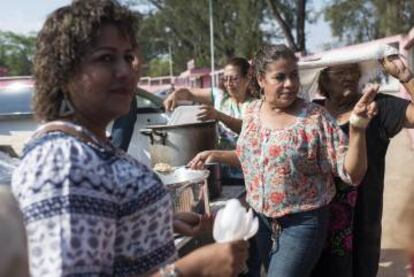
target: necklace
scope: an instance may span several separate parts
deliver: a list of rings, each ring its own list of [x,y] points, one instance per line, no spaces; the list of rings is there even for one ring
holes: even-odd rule
[[[43,125],[34,133],[33,137],[39,136],[45,133],[56,131],[60,131],[73,136],[79,139],[90,146],[102,152],[106,151],[113,152],[117,152],[117,148],[109,141],[104,142],[98,139],[96,135],[84,126],[68,121],[59,120],[57,121],[52,121],[47,123]]]

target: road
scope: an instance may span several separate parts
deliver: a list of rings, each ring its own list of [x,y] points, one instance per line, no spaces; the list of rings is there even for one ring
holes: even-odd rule
[[[410,275],[408,273],[409,269],[406,254],[403,249],[404,247],[402,240],[400,224],[402,219],[400,217],[401,213],[409,199],[414,203],[414,152],[410,147],[410,141],[407,132],[403,131],[391,140],[386,160],[383,221],[382,248],[379,277],[405,277]]]

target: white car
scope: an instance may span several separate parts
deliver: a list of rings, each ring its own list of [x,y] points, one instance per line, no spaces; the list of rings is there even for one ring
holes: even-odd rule
[[[30,77],[9,77],[0,79],[0,149],[10,149],[10,145],[19,156],[21,154],[24,144],[39,125],[33,118],[33,113],[31,107],[31,102],[34,86],[34,80]],[[134,127],[134,132],[128,150],[131,155],[145,164],[150,165],[150,160],[149,149],[150,143],[148,138],[140,133],[139,130],[144,128],[148,125],[161,124],[166,124],[168,119],[164,112],[161,98],[153,94],[142,89],[138,89],[136,94],[137,100],[137,120]],[[110,132],[112,125],[110,125],[107,130]]]

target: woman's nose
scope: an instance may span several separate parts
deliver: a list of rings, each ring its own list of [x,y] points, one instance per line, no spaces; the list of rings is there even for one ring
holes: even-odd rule
[[[134,71],[131,63],[126,61],[122,59],[117,63],[116,72],[116,76],[119,78],[125,78],[132,77],[134,73]]]
[[[283,84],[284,84],[285,87],[292,87],[295,83],[296,82],[295,78],[290,77],[286,77],[286,79],[285,79]]]

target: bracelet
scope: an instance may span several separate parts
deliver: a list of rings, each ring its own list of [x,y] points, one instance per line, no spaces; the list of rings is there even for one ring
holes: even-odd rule
[[[349,119],[349,123],[353,126],[357,128],[364,129],[367,127],[370,121],[369,119],[359,116],[354,113],[352,113]]]
[[[173,264],[169,264],[165,266],[160,268],[159,272],[161,277],[180,277],[181,275],[181,274],[176,267],[174,263]]]

